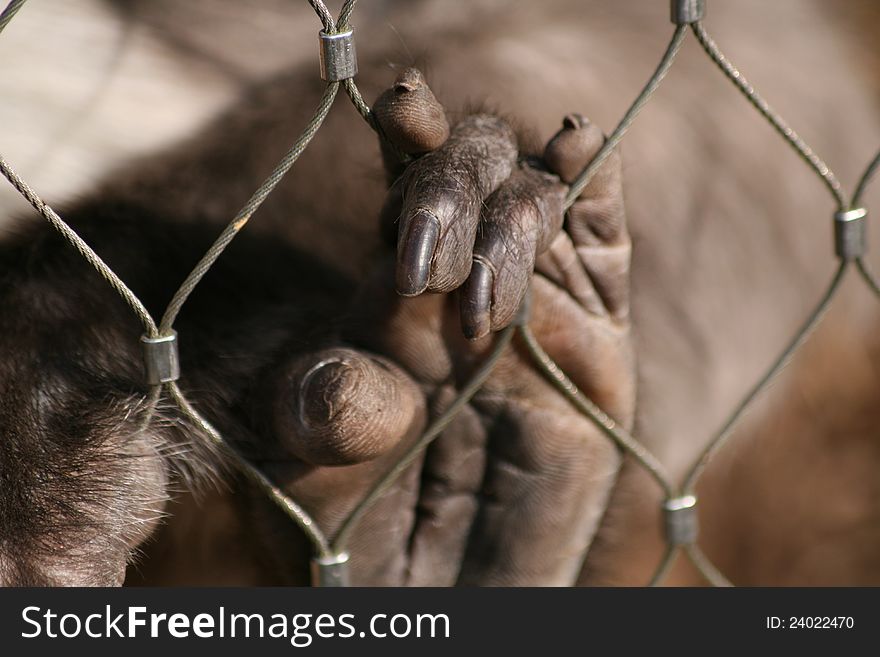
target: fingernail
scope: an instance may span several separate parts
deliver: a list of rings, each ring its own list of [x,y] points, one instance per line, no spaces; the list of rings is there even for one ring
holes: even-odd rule
[[[567,129],[579,129],[584,127],[588,124],[588,120],[582,115],[578,113],[571,113],[564,117],[563,122],[563,127]]]
[[[395,92],[402,93],[411,92],[425,86],[425,81],[421,72],[417,69],[410,67],[401,72],[395,80],[393,88]]]
[[[349,365],[343,360],[336,358],[330,358],[318,362],[307,371],[300,382],[297,404],[300,421],[307,427],[321,427],[325,425],[332,419],[333,409],[327,405],[325,397],[325,390],[332,381],[342,379],[351,373]]]
[[[466,339],[474,340],[487,336],[491,329],[491,312],[492,290],[494,283],[494,276],[490,268],[480,261],[475,260],[468,278],[462,291],[461,304],[462,329]]]
[[[428,286],[433,255],[439,238],[440,230],[439,220],[431,213],[425,210],[417,210],[407,223],[406,232],[399,244],[396,282],[398,293],[404,296],[415,296],[424,292]]]

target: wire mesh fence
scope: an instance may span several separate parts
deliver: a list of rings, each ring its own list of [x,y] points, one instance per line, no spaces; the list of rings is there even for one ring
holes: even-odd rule
[[[356,67],[350,23],[357,0],[346,0],[336,20],[321,0],[308,0],[322,26],[322,76],[327,84],[309,123],[265,181],[229,223],[179,287],[158,323],[131,289],[54,210],[45,203],[0,155],[0,172],[37,211],[99,272],[138,317],[145,331],[142,337],[147,381],[151,387],[143,429],[149,425],[162,397],[173,401],[178,411],[201,430],[202,435],[230,457],[242,473],[265,492],[306,535],[314,550],[313,584],[336,587],[347,583],[348,548],[352,533],[364,514],[459,413],[483,385],[516,333],[521,338],[535,365],[554,386],[610,440],[646,470],[664,495],[661,511],[665,520],[666,548],[649,584],[661,584],[679,554],[684,554],[711,585],[730,586],[730,582],[698,547],[696,486],[707,465],[727,442],[739,420],[815,329],[853,267],[879,299],[880,285],[863,260],[867,211],[860,205],[865,189],[880,164],[880,153],[868,164],[851,196],[847,195],[832,170],[767,103],[715,43],[702,24],[705,0],[671,0],[672,36],[654,72],[595,157],[571,184],[564,204],[568,210],[618,144],[673,65],[677,54],[689,31],[718,68],[799,156],[833,198],[837,210],[834,216],[835,251],[840,263],[818,302],[777,357],[709,439],[680,481],[675,481],[642,442],[630,434],[581,392],[543,349],[528,326],[527,312],[521,312],[517,322],[497,334],[490,354],[448,408],[428,425],[421,437],[388,468],[342,522],[334,537],[326,534],[304,508],[232,447],[217,428],[201,415],[178,385],[179,372],[175,320],[192,292],[310,144],[321,127],[341,88],[370,128],[382,132],[354,82]],[[26,0],[12,0],[0,15],[1,33]]]

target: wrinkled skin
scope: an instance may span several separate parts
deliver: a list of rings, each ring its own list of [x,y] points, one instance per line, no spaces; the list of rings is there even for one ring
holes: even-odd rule
[[[301,402],[315,411],[312,424],[331,425],[333,437],[322,431],[322,455],[310,463],[341,465],[353,460],[351,443],[385,438],[382,447],[371,445],[372,462],[324,470],[287,462],[268,471],[299,499],[307,499],[331,535],[343,512],[366,493],[366,486],[399,455],[398,441],[405,443],[424,427],[424,416],[436,416],[492,348],[491,333],[513,322],[533,269],[536,254],[546,254],[548,275],[534,278],[529,323],[551,354],[625,425],[631,422],[634,400],[633,366],[624,307],[615,322],[604,306],[597,312],[583,303],[581,287],[608,289],[627,285],[627,278],[611,280],[617,269],[605,267],[588,274],[567,234],[560,232],[565,185],[556,176],[516,161],[515,136],[503,120],[476,114],[454,126],[446,142],[411,165],[399,182],[401,204],[385,214],[400,218],[395,269],[380,264],[355,301],[354,328],[341,330],[344,338],[393,360],[409,377],[393,369],[387,383],[400,392],[395,397],[374,388],[360,368],[382,375],[371,354],[352,350],[321,352],[294,366],[293,380],[311,363],[306,384],[299,378]],[[573,582],[620,461],[615,449],[532,368],[519,344],[504,357],[486,385],[411,471],[372,509],[351,546],[356,582],[430,585],[469,584],[564,584]],[[547,147],[549,158],[578,169],[598,150],[603,138],[595,125],[569,122]],[[619,161],[614,158],[601,181],[585,191],[579,204],[601,204],[621,199]],[[621,203],[611,218],[617,228],[602,247],[619,250],[626,270],[629,252]],[[494,282],[482,280],[471,260],[497,271]],[[314,496],[316,483],[335,492],[332,500]],[[303,440],[302,426],[281,437],[295,443]],[[285,396],[283,403],[297,415],[302,411]],[[596,213],[587,212],[582,221],[595,220]],[[325,452],[342,445],[336,456]],[[409,113],[398,118],[409,125]]]
[[[433,96],[414,71],[397,79],[382,67],[397,47],[362,40],[359,84],[368,98],[397,98],[377,114],[395,148],[379,145],[343,99],[295,169],[194,295],[178,321],[186,393],[238,448],[314,513],[330,534],[369,485],[447,404],[491,347],[494,332],[514,321],[526,288],[531,288],[530,326],[544,347],[587,394],[648,444],[675,475],[681,472],[812,304],[831,266],[823,192],[696,51],[686,47],[666,85],[623,143],[627,206],[635,250],[632,295],[628,284],[630,243],[623,211],[620,161],[610,159],[562,224],[558,197],[601,140],[601,130],[571,111],[582,111],[608,130],[644,79],[667,38],[666,13],[596,6],[497,13],[490,2],[474,8],[481,38],[440,6],[427,2],[391,14],[406,35],[435,28],[426,46]],[[0,248],[3,341],[0,345],[0,478],[0,581],[16,584],[119,583],[128,562],[130,583],[301,583],[307,581],[308,544],[261,493],[233,476],[166,405],[148,433],[137,432],[143,388],[136,321],[108,288],[60,239],[32,219]],[[355,583],[468,584],[645,583],[660,553],[657,489],[619,453],[536,372],[516,339],[485,388],[358,526],[351,548]],[[709,472],[700,487],[704,549],[737,584],[878,582],[876,467],[876,315],[867,297],[848,289],[823,329]],[[158,315],[184,275],[301,129],[317,100],[313,53],[308,47],[301,67],[250,92],[240,106],[184,146],[136,163],[63,213]],[[870,74],[845,66],[837,41],[783,29],[790,7],[752,27],[796,61],[815,52],[809,80],[759,73],[767,51],[730,53],[819,149],[846,182],[868,161],[879,130]],[[741,39],[748,12],[712,5],[722,45]],[[229,482],[218,490],[202,485],[195,499],[182,491],[189,476]],[[221,39],[202,48],[219,71],[230,62]],[[262,69],[232,45],[248,76],[280,70],[277,61]],[[511,119],[465,108],[482,99]],[[400,103],[421,108],[420,121],[401,120]],[[405,172],[393,157],[396,149],[418,156]],[[435,99],[446,104],[453,127],[446,134]],[[681,564],[671,582],[700,582]],[[837,132],[827,127],[843,108],[848,120]],[[825,23],[812,8],[803,26]]]

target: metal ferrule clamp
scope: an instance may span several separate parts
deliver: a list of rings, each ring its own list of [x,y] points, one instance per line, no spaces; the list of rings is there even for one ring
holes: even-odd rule
[[[688,24],[700,21],[704,17],[705,11],[705,0],[671,0],[671,18],[672,22],[679,25],[684,24]]]
[[[143,346],[143,350],[146,382],[150,385],[156,385],[176,381],[180,374],[177,334],[175,330],[170,335],[155,338],[151,338],[145,335],[140,338]]]
[[[834,218],[835,253],[843,260],[851,260],[861,257],[865,253],[867,244],[866,239],[866,231],[867,223],[865,219],[868,211],[864,208],[855,208],[851,210],[835,213]]]
[[[696,541],[698,534],[698,520],[696,510],[697,499],[693,494],[669,499],[664,504],[666,539],[670,545],[681,545],[692,544]]]
[[[345,587],[349,586],[349,573],[348,569],[349,557],[348,553],[344,552],[335,555],[314,557],[311,562],[311,567],[312,585],[316,587]]]
[[[320,70],[322,79],[329,82],[340,81],[354,77],[358,73],[357,59],[353,34],[353,27],[347,31],[331,35],[324,32],[319,32],[320,53]]]

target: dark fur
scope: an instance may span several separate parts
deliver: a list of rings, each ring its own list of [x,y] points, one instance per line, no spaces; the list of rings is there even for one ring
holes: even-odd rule
[[[175,410],[164,408],[144,438],[136,436],[148,390],[143,378],[139,337],[143,331],[130,309],[66,241],[36,216],[0,248],[0,307],[0,333],[7,337],[0,345],[0,424],[2,428],[0,518],[0,580],[18,584],[53,583],[53,577],[41,575],[39,563],[63,559],[66,570],[93,568],[111,553],[124,557],[145,536],[130,541],[128,525],[139,524],[138,507],[161,509],[165,500],[164,482],[142,471],[206,476],[218,465],[198,431],[181,430]],[[197,407],[223,428],[245,453],[254,453],[246,442],[254,429],[241,429],[261,416],[261,398],[253,395],[271,367],[302,347],[327,339],[312,334],[320,328],[322,336],[349,294],[344,277],[299,251],[276,241],[246,234],[232,246],[194,294],[178,320],[184,374],[181,384]],[[158,317],[178,285],[217,235],[215,224],[157,215],[154,208],[132,199],[114,199],[111,192],[98,202],[85,202],[62,214],[142,299],[154,317]],[[141,198],[167,192],[158,184]],[[158,461],[144,468],[139,459]]]

